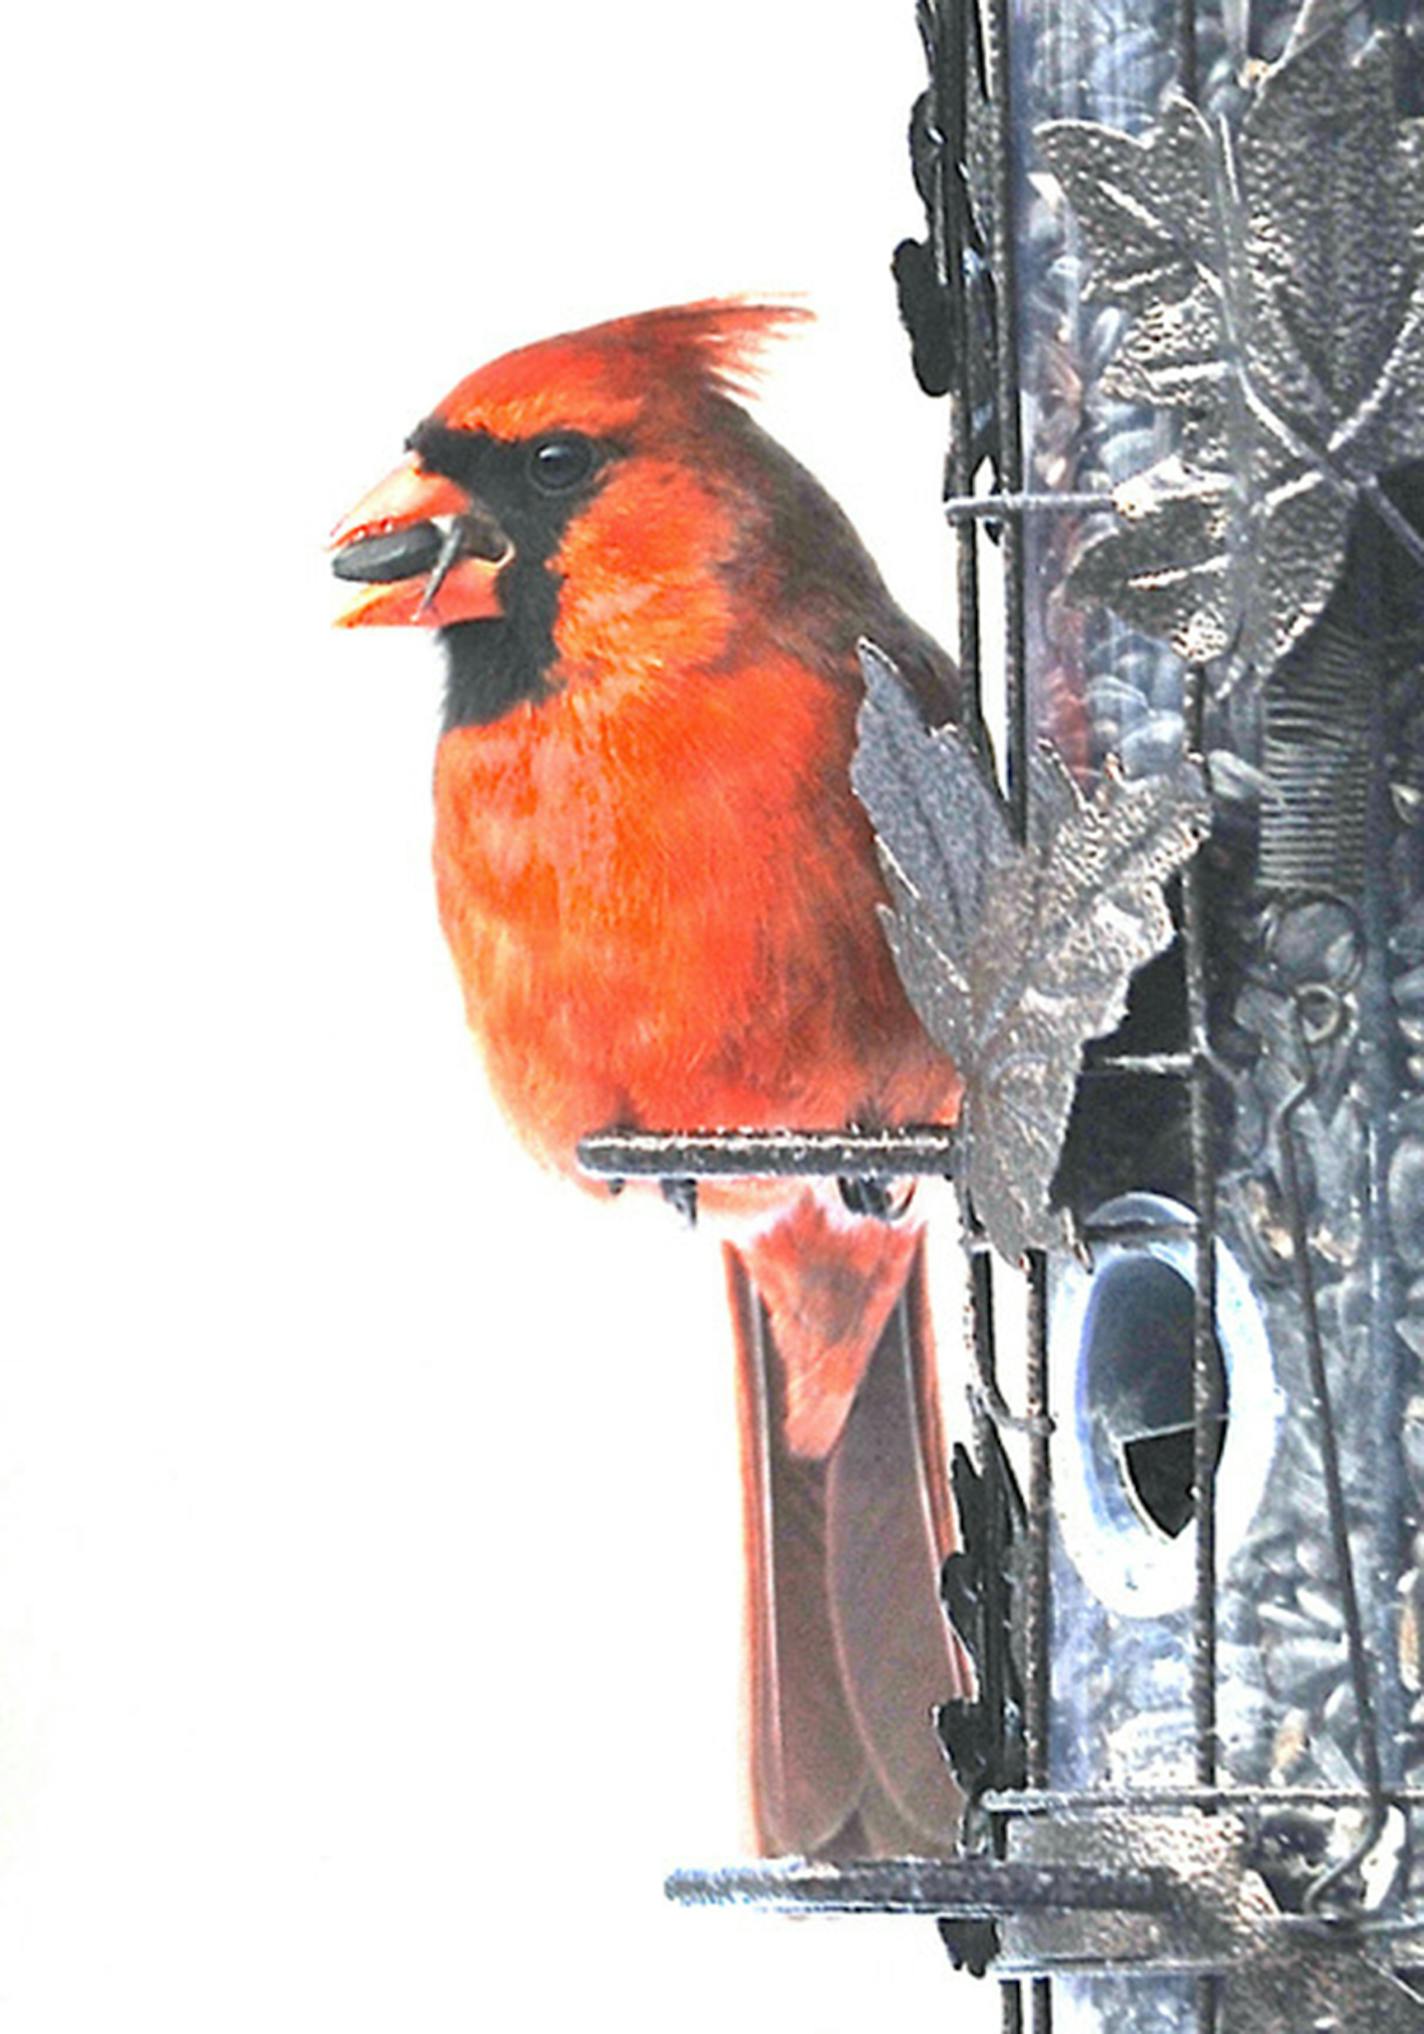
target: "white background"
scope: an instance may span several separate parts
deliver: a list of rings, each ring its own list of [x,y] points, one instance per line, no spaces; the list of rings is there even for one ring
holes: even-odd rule
[[[993,1993],[952,1977],[928,1923],[783,1923],[665,1907],[662,1873],[736,1852],[737,1502],[728,1356],[716,1256],[657,1206],[601,1208],[533,1171],[491,1114],[435,922],[427,858],[438,670],[430,644],[406,632],[333,633],[323,532],[394,459],[406,430],[461,374],[512,343],[651,304],[740,289],[805,291],[822,322],[771,360],[764,416],[846,503],[907,607],[946,634],[949,554],[934,511],[943,418],[913,387],[887,269],[893,242],[919,226],[903,136],[922,68],[910,1],[736,0],[681,10],[648,1],[100,7],[82,3],[7,27],[4,626],[6,1338],[0,1365],[0,2014],[8,2034],[140,2025],[145,2031],[617,2026],[630,2032],[996,2025]]]

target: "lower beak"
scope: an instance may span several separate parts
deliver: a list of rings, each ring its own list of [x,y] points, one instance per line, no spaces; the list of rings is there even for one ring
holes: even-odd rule
[[[499,618],[503,611],[497,589],[498,576],[513,557],[513,547],[490,513],[450,479],[423,471],[410,457],[359,502],[332,533],[332,570],[341,579],[360,582],[360,588],[336,616],[337,626],[394,625],[445,626],[458,621]]]

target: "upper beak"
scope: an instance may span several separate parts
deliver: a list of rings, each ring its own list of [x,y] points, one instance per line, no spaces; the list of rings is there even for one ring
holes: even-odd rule
[[[331,537],[333,571],[339,578],[361,582],[360,589],[335,618],[339,626],[412,624],[437,627],[464,620],[498,618],[503,612],[497,591],[498,575],[513,556],[513,547],[493,516],[452,480],[425,471],[409,456],[335,527]]]

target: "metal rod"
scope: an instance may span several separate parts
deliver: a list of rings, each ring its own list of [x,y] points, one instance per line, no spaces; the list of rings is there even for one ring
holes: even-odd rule
[[[1217,1775],[1217,1462],[1221,1444],[1221,1363],[1216,1324],[1216,1189],[1211,1098],[1206,969],[1206,903],[1200,851],[1183,878],[1183,938],[1188,1027],[1191,1056],[1189,1084],[1189,1133],[1194,1199],[1197,1217],[1193,1320],[1193,1473],[1195,1552],[1192,1691],[1195,1773],[1202,1786],[1214,1785]],[[1205,675],[1198,669],[1187,676],[1194,748],[1200,751]]]
[[[741,1130],[684,1132],[658,1131],[611,1131],[594,1133],[579,1142],[580,1167],[594,1176],[616,1179],[685,1177],[792,1176],[814,1178],[944,1177],[954,1175],[959,1137],[950,1125],[885,1131]],[[1086,1238],[1135,1240],[1196,1234],[1194,1220],[1163,1219],[1153,1221],[1088,1224],[1082,1232]],[[1104,1063],[1083,1072],[1137,1076],[1176,1076],[1183,1070],[1175,1055],[1141,1055]],[[970,1249],[988,1249],[981,1235],[968,1239]]]
[[[1005,491],[977,495],[963,490],[946,496],[941,506],[950,523],[982,521],[999,522],[1031,513],[1084,513],[1117,510],[1113,494],[1098,492],[1061,492]]]
[[[1361,903],[1362,961],[1356,994],[1358,1058],[1364,1102],[1366,1229],[1370,1242],[1369,1362],[1376,1456],[1370,1481],[1373,1586],[1367,1596],[1374,1649],[1385,1660],[1400,1659],[1400,1579],[1411,1565],[1409,1483],[1404,1457],[1408,1376],[1414,1373],[1398,1338],[1408,1276],[1393,1229],[1389,1182],[1400,1124],[1399,1104],[1410,1086],[1390,983],[1389,955],[1401,886],[1400,850],[1412,863],[1406,882],[1418,889],[1420,847],[1411,830],[1404,845],[1393,802],[1394,756],[1399,743],[1401,712],[1391,709],[1393,653],[1374,641],[1359,677],[1369,683],[1370,766],[1366,810],[1366,855]],[[1357,627],[1366,640],[1379,633],[1379,618],[1386,610],[1389,564],[1377,533],[1362,533],[1355,596]],[[1400,1777],[1402,1748],[1407,1741],[1409,1700],[1402,1675],[1386,1671],[1376,1681],[1379,1737],[1388,1780]]]
[[[980,1805],[995,1815],[1018,1818],[1128,1810],[1159,1811],[1215,1809],[1310,1808],[1369,1807],[1371,1796],[1362,1788],[1225,1784],[1214,1786],[1156,1786],[985,1792]],[[1403,1806],[1424,1806],[1424,1788],[1392,1789],[1390,1798]]]
[[[1046,1318],[1046,1263],[1042,1252],[1032,1254],[1027,1275],[1028,1287],[1026,1414],[1030,1424],[1028,1490],[1029,1543],[1025,1619],[1025,1723],[1027,1783],[1032,1787],[1046,1787],[1051,1779],[1049,1727],[1051,1680],[1050,1541],[1051,1477]]]
[[[993,250],[997,321],[996,368],[1000,486],[1010,499],[1024,491],[1017,292],[1017,187],[1012,147],[1013,91],[1008,0],[989,0],[986,24],[986,61],[995,132]],[[1011,516],[1004,524],[1002,541],[1005,600],[1006,685],[1009,728],[1009,797],[1019,838],[1026,836],[1028,784],[1028,727],[1023,548],[1019,521]]]
[[[945,144],[939,159],[939,212],[942,251],[949,293],[954,370],[950,396],[950,424],[945,479],[950,498],[964,497],[972,492],[974,431],[972,348],[966,277],[969,231],[968,195],[964,168],[967,158],[967,97],[971,59],[975,64],[975,82],[979,81],[977,42],[972,0],[951,0],[939,18],[942,39],[936,72],[941,98],[941,130]],[[962,711],[966,736],[976,748],[984,746],[977,539],[971,527],[955,529],[955,564],[959,658],[963,697]]]
[[[777,1176],[871,1178],[894,1176],[942,1176],[952,1169],[957,1137],[949,1127],[879,1131],[739,1130],[686,1132],[607,1131],[584,1138],[577,1149],[581,1167],[593,1175],[610,1178]]]
[[[1115,1867],[976,1858],[831,1861],[777,1860],[703,1870],[677,1870],[664,1883],[668,1899],[686,1905],[752,1905],[777,1911],[816,1911],[830,1913],[887,1912],[983,1919],[1047,1912],[1160,1912],[1169,1909],[1177,1893],[1173,1875],[1161,1867]]]
[[[1280,1110],[1278,1139],[1282,1194],[1292,1245],[1292,1263],[1303,1326],[1312,1396],[1315,1402],[1331,1544],[1346,1630],[1351,1678],[1356,1704],[1363,1775],[1371,1806],[1370,1822],[1359,1843],[1316,1881],[1307,1900],[1313,1906],[1365,1856],[1378,1839],[1387,1815],[1368,1657],[1350,1547],[1342,1474],[1294,1142],[1294,1116],[1313,1089],[1313,1079],[1304,1078]]]
[[[978,539],[974,521],[957,513],[958,504],[973,498],[974,436],[972,346],[966,284],[966,257],[971,228],[965,165],[968,157],[967,91],[984,85],[975,0],[948,0],[940,18],[944,35],[937,72],[941,91],[941,131],[945,138],[940,194],[951,309],[954,374],[951,390],[950,439],[946,467],[946,514],[953,530],[963,719],[966,735],[976,748],[989,750],[983,719]],[[986,1249],[966,1206],[962,1226],[970,1282],[972,1354],[978,1386],[974,1413],[976,1448],[988,1498],[983,1658],[976,1662],[986,1714],[1001,1733],[1008,1723],[1005,1650],[1009,1639],[1000,1512],[993,1471],[1000,1454],[996,1425],[1007,1411],[998,1387],[992,1272]],[[1015,1980],[1000,1984],[1001,2034],[1024,2034],[1023,1987]],[[1002,1821],[990,1817],[990,1847],[996,1859],[1004,1856],[1008,1834]],[[1004,348],[1004,328],[1000,323],[997,343]],[[1003,268],[992,270],[1002,288]],[[1012,328],[1012,298],[1005,312]]]
[[[1198,1063],[1195,1053],[1162,1052],[1153,1053],[1106,1055],[1083,1067],[1080,1074],[1086,1078],[1115,1075],[1180,1077],[1190,1075]]]
[[[1026,1411],[1029,1422],[1029,1539],[1025,1615],[1025,1723],[1027,1774],[1030,1785],[1047,1785],[1050,1767],[1050,1523],[1051,1501],[1045,1259],[1040,1251],[1029,1258]],[[996,384],[999,439],[999,485],[1007,498],[1023,495],[1025,481],[1021,408],[1017,276],[1017,183],[1013,147],[1014,98],[1009,0],[988,0],[986,59],[994,125],[994,173],[993,270],[996,292]],[[1023,527],[1021,517],[1010,514],[1001,525],[1005,627],[1008,798],[1016,834],[1021,842],[1028,836],[1030,720],[1027,678]],[[1030,2007],[1033,2034],[1052,2034],[1053,2003],[1050,1982],[1040,1979],[1031,1984]]]
[[[1183,936],[1189,1043],[1192,1060],[1188,1083],[1191,1166],[1197,1220],[1193,1309],[1193,1502],[1195,1545],[1192,1687],[1195,1770],[1202,1787],[1214,1787],[1218,1771],[1217,1638],[1217,1464],[1221,1441],[1221,1362],[1216,1323],[1216,1191],[1206,973],[1207,905],[1200,849],[1183,878]],[[1182,95],[1195,102],[1198,88],[1196,0],[1177,0],[1177,83]],[[1216,2034],[1221,2002],[1220,1980],[1213,1974],[1203,1974],[1193,1986],[1197,2034]],[[1205,673],[1199,668],[1187,671],[1184,682],[1194,751],[1204,752]]]

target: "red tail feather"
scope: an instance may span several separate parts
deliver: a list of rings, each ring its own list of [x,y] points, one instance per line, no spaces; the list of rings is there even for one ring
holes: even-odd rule
[[[847,1857],[942,1852],[955,1847],[961,1802],[931,1726],[934,1705],[968,1689],[968,1667],[939,1607],[938,1572],[953,1542],[919,1231],[911,1225],[837,1218],[809,1194],[746,1249],[725,1249],[737,1347],[747,1559],[748,1713],[752,1812],[758,1846],[765,1853]]]

